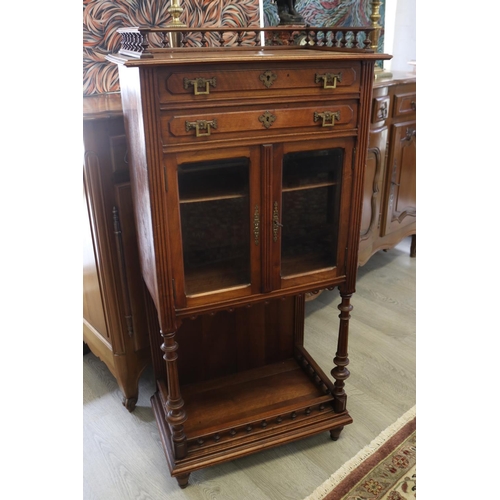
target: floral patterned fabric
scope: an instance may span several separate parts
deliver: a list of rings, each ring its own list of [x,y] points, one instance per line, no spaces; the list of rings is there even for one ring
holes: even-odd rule
[[[83,0],[83,94],[88,95],[119,91],[118,71],[115,65],[105,60],[106,54],[118,52],[120,45],[120,37],[117,33],[118,28],[135,26],[150,27],[164,27],[172,20],[168,10],[171,1],[149,0]],[[184,10],[180,19],[189,26],[196,27],[225,26],[229,27],[252,26],[259,26],[259,0],[181,0],[180,5]]]

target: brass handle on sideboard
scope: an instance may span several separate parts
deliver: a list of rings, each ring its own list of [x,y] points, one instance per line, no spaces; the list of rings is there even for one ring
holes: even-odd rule
[[[335,120],[339,121],[340,119],[340,111],[333,112],[329,111],[326,111],[322,112],[314,112],[314,122],[316,122],[322,119],[322,127],[333,127],[335,124]]]
[[[190,86],[194,86],[194,95],[204,95],[210,93],[210,85],[212,85],[215,89],[216,85],[216,77],[208,78],[201,77],[193,79],[184,78],[184,89],[188,89]],[[204,86],[204,90],[199,90],[203,88]]]
[[[401,140],[401,142],[408,141],[416,140],[416,129],[409,127],[406,129],[406,133],[405,135]]]
[[[186,121],[185,123],[186,131],[188,132],[193,129],[197,130],[196,131],[196,137],[210,136],[211,128],[217,129],[217,123],[216,119],[208,121],[209,120],[197,120],[193,122]],[[208,131],[205,133],[199,132],[202,130]]]
[[[319,83],[323,82],[323,89],[335,89],[337,86],[337,82],[340,82],[342,78],[342,73],[340,72],[336,74],[327,73],[323,74],[315,74],[315,83]]]

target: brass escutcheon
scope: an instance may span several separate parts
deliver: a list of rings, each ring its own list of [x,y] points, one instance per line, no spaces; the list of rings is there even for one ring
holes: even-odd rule
[[[193,129],[197,130],[196,131],[196,137],[210,136],[211,128],[217,129],[217,123],[216,119],[208,121],[209,120],[199,120],[192,122],[186,121],[185,124],[186,131],[188,132]],[[199,132],[202,130],[208,131],[205,133]]]
[[[190,86],[194,86],[194,95],[202,95],[209,94],[210,90],[209,86],[212,85],[215,89],[216,85],[216,77],[208,78],[199,77],[191,80],[187,78],[184,78],[184,89],[188,89]],[[205,90],[198,90],[204,87],[205,87]]]
[[[326,112],[314,112],[314,122],[316,122],[322,119],[322,127],[333,127],[335,124],[335,120],[340,120],[340,111],[333,112],[329,111],[324,111]]]
[[[254,214],[253,225],[254,223],[254,241],[255,245],[259,245],[260,227],[260,218],[259,209],[258,205],[255,205]]]
[[[269,129],[276,119],[276,116],[271,113],[267,110],[265,113],[259,116],[259,120],[263,125],[266,129]]]
[[[258,77],[260,78],[260,79],[266,87],[266,88],[270,88],[274,82],[277,78],[277,76],[274,72],[270,71],[266,71]]]
[[[342,77],[342,73],[340,72],[336,74],[324,73],[326,74],[315,74],[315,83],[319,83],[323,82],[323,89],[335,89],[337,85],[337,82],[341,82]]]

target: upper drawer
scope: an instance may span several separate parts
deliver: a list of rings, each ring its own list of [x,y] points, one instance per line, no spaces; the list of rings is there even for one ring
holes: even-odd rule
[[[414,114],[416,111],[416,92],[408,92],[406,93],[396,93],[394,96],[393,117],[406,116],[404,115]]]
[[[261,98],[282,96],[285,91],[288,96],[301,95],[314,98],[321,97],[331,97],[348,93],[359,92],[360,63],[345,65],[336,63],[328,64],[305,65],[299,69],[288,66],[273,67],[273,65],[251,68],[244,70],[231,67],[214,69],[208,68],[204,69],[189,67],[173,71],[163,68],[158,71],[160,95],[160,102],[164,104],[170,103],[175,105],[180,102],[193,102],[200,103],[224,99]]]
[[[161,118],[163,143],[168,145],[173,137],[175,144],[217,140],[241,140],[243,133],[245,137],[267,137],[291,133],[329,133],[349,129],[355,129],[357,125],[357,101],[351,100],[336,104],[330,103],[289,108],[267,108],[248,110],[234,110],[230,112],[218,109],[192,112],[188,110],[177,113],[164,113]]]

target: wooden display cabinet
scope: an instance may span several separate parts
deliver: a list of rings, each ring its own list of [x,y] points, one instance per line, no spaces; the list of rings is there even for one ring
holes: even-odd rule
[[[394,247],[404,238],[412,235],[411,256],[416,256],[416,77],[396,73],[393,77],[377,80],[374,87],[371,116],[371,126],[365,174],[363,202],[363,210],[360,239],[359,260],[360,265],[364,265],[375,252]]]
[[[143,370],[150,362],[149,335],[147,317],[146,297],[139,265],[127,156],[127,144],[119,95],[84,97],[83,131],[84,155],[83,284],[83,339],[93,353],[105,363],[115,378],[123,394],[123,404],[130,411],[134,410],[138,397],[138,380]]]
[[[129,144],[132,188],[142,273],[157,310],[159,342],[151,341],[157,388],[152,403],[171,474],[185,487],[192,471],[327,430],[336,440],[344,426],[352,422],[346,406],[345,380],[348,376],[348,327],[356,278],[363,181],[375,60],[388,57],[362,48],[330,48],[325,46],[279,47],[148,49],[146,34],[162,30],[122,30],[123,40],[121,53],[107,57],[119,66],[122,101]],[[340,323],[330,380],[303,346],[305,293],[337,287],[341,290]]]

